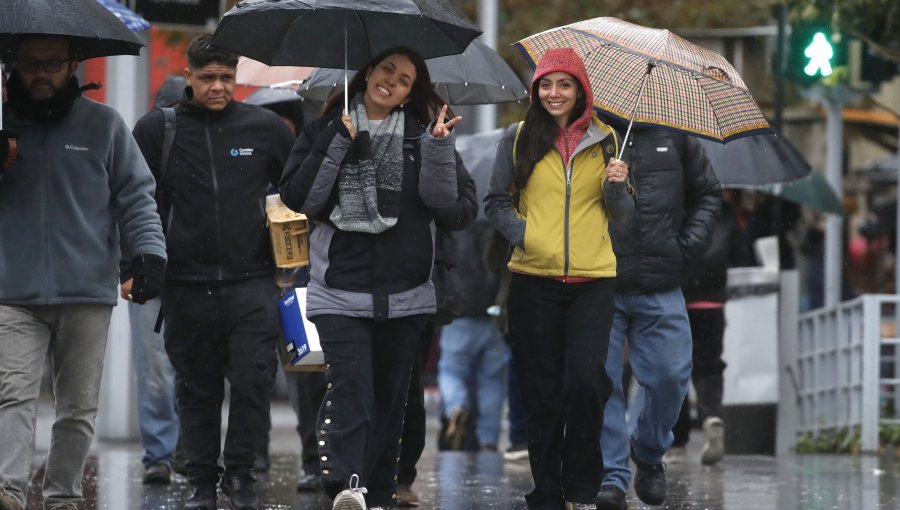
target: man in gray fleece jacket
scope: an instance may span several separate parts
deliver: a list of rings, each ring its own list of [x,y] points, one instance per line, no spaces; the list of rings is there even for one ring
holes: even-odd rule
[[[9,79],[8,114],[4,127],[18,135],[19,158],[0,174],[0,446],[0,510],[24,509],[33,445],[36,408],[45,356],[50,355],[56,411],[43,486],[44,510],[74,509],[82,497],[81,479],[93,435],[99,387],[111,311],[117,300],[120,231],[134,260],[130,299],[140,304],[160,293],[166,258],[165,242],[153,195],[154,181],[133,137],[121,117],[112,109],[82,97],[74,74],[78,64],[77,48],[61,37],[25,36],[17,43],[14,69]]]

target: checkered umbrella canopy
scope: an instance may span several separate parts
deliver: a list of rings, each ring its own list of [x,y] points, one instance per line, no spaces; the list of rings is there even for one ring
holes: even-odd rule
[[[516,43],[534,68],[547,49],[563,47],[572,47],[581,55],[590,77],[595,107],[629,122],[675,129],[722,142],[749,135],[772,131],[735,68],[719,54],[693,44],[666,30],[646,28],[614,18],[605,17],[581,21],[530,36]]]

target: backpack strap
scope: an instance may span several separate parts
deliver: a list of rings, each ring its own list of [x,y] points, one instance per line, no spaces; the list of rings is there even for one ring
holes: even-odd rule
[[[174,142],[177,124],[176,119],[176,113],[174,107],[166,107],[161,109],[164,115],[164,132],[159,171],[159,182],[163,180],[167,167],[169,158]]]
[[[167,208],[163,184],[175,137],[177,124],[176,121],[176,110],[172,107],[161,108],[164,116],[164,125],[163,140],[157,178],[155,198],[156,198],[158,212],[161,218],[164,218],[167,213]],[[164,231],[167,223],[164,219],[163,224]]]
[[[517,164],[516,163],[517,151],[517,144],[519,136],[524,124],[524,121],[520,121],[517,126],[516,131],[514,138],[512,151],[512,155],[513,165]]]

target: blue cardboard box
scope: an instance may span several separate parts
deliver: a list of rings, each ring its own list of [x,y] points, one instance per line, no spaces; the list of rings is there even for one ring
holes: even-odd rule
[[[319,371],[324,370],[324,359],[315,325],[306,319],[306,288],[299,288],[287,293],[280,299],[279,308],[284,341],[279,343],[279,351],[285,371]]]

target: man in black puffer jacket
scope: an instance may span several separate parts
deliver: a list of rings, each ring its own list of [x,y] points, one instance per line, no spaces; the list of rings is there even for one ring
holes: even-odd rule
[[[161,307],[166,320],[164,336],[166,350],[176,372],[176,392],[188,475],[194,492],[183,508],[191,510],[215,510],[217,485],[222,469],[218,464],[224,381],[227,377],[231,388],[227,435],[224,450],[225,475],[221,485],[235,510],[257,509],[259,504],[251,471],[255,454],[262,446],[268,426],[270,401],[277,365],[275,347],[279,337],[278,290],[274,281],[275,268],[266,224],[265,201],[267,186],[276,185],[295,137],[276,113],[232,100],[238,55],[209,47],[210,35],[197,37],[188,45],[185,99],[175,107],[175,135],[170,154],[161,166],[165,132],[163,111],[151,111],[138,122],[133,132],[157,181],[157,196],[166,232],[169,261]]]
[[[635,127],[627,142],[623,157],[631,169],[630,176],[636,191],[635,219],[629,224],[609,224],[617,263],[616,311],[611,334],[606,370],[613,383],[613,393],[606,406],[601,437],[604,471],[602,486],[597,498],[597,509],[625,509],[625,497],[631,478],[629,454],[637,467],[634,489],[641,501],[653,505],[661,505],[666,499],[666,483],[662,457],[673,443],[672,427],[676,421],[690,380],[692,351],[691,332],[681,285],[690,265],[700,259],[707,249],[721,208],[719,183],[698,141],[690,136],[660,129]],[[626,339],[628,344],[628,360],[639,385],[638,407],[629,413],[636,427],[627,426],[625,417],[626,403],[622,378],[624,370]]]

